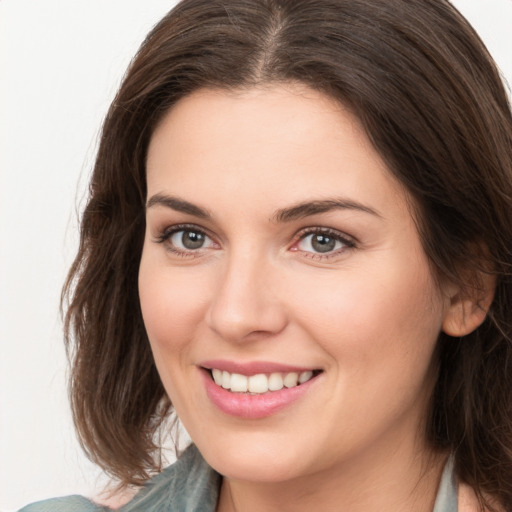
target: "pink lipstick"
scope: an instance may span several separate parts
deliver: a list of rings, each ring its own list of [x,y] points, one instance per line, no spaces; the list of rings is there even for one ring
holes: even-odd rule
[[[274,414],[296,401],[306,393],[316,382],[322,370],[265,362],[239,363],[217,360],[215,361],[206,361],[201,364],[202,373],[207,395],[214,405],[218,407],[224,413],[246,419],[254,419],[263,418]]]

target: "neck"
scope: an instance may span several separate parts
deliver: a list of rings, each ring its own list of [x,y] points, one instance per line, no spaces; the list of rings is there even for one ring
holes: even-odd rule
[[[250,482],[224,478],[222,485],[217,512],[258,512],[262,510],[273,512],[331,510],[357,512],[432,512],[443,468],[448,455],[422,450],[421,455],[407,456],[403,447],[400,449],[391,455],[376,451],[353,458],[334,468],[282,482]]]

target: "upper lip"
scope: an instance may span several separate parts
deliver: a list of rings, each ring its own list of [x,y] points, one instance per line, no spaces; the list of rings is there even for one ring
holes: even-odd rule
[[[231,373],[235,373],[247,376],[259,374],[284,373],[296,372],[299,373],[306,371],[320,370],[318,368],[307,366],[300,366],[267,361],[240,362],[225,360],[208,360],[200,363],[199,366],[208,370],[217,369]]]

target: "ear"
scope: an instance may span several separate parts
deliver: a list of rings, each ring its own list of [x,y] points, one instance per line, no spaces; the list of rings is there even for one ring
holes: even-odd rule
[[[442,331],[448,335],[454,337],[460,337],[469,334],[480,326],[485,319],[488,311],[493,300],[496,286],[496,279],[494,275],[487,273],[480,272],[476,281],[479,285],[469,285],[463,289],[459,287],[453,287],[449,290],[447,299],[449,302],[442,324]]]

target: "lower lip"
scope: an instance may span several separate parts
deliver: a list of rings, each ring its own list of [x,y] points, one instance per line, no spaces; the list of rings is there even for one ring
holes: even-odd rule
[[[275,414],[295,402],[310,390],[312,384],[317,380],[318,376],[316,376],[304,383],[291,388],[284,388],[278,391],[273,391],[265,393],[251,395],[251,394],[231,392],[217,385],[212,379],[209,371],[202,370],[207,395],[213,404],[226,414],[246,419],[257,419],[267,417]]]

